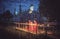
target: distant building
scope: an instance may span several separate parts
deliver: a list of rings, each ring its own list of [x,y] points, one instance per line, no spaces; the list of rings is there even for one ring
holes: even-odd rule
[[[38,11],[34,11],[34,7],[32,3],[30,7],[28,10],[21,12],[22,10],[21,9],[21,5],[19,5],[19,12],[16,17],[15,15],[13,20],[15,21],[24,22],[28,22],[28,20],[31,20],[33,22],[35,20],[38,22],[42,21],[41,20],[40,13]],[[15,9],[13,10],[15,11]],[[15,13],[16,13],[17,12],[15,12]]]

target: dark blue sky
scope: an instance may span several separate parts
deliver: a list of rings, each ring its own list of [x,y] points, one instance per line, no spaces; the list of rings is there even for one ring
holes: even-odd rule
[[[37,0],[2,0],[0,6],[1,7],[3,8],[0,9],[4,8],[2,6],[4,6],[5,8],[5,10],[9,10],[13,13],[15,8],[16,8],[16,12],[20,11],[19,10],[19,6],[21,2],[23,12],[24,10],[28,10],[31,4],[35,5],[34,6],[34,10],[37,10],[38,8],[39,1]],[[0,10],[1,11],[3,10]]]

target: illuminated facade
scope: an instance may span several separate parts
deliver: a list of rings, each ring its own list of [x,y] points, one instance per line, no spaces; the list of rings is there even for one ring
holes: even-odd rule
[[[48,23],[47,25],[47,19],[41,12],[41,19],[40,16],[40,12],[35,11],[34,8],[35,8],[33,4],[31,5],[30,5],[29,9],[26,11],[25,12],[21,12],[21,6],[20,4],[19,14],[18,14],[20,17],[20,19],[19,23],[15,23],[17,24],[16,28],[17,30],[21,30],[27,32],[34,34],[43,34],[47,33],[45,29],[45,28],[49,27],[48,28],[50,27]],[[40,23],[40,21],[42,22],[44,23]],[[50,33],[50,32],[49,31],[49,33]]]

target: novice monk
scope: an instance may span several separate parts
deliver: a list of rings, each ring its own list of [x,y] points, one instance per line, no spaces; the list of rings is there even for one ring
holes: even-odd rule
[[[34,24],[33,29],[34,32],[37,32],[37,21],[34,20]]]

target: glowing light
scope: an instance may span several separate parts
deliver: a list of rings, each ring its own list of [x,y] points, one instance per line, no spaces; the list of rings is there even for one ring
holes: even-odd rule
[[[43,27],[44,27],[44,24],[41,24],[38,26]]]
[[[34,6],[31,6],[30,9],[32,12],[34,10]]]
[[[32,11],[29,11],[29,13],[32,13]]]
[[[31,6],[30,9],[29,13],[32,13],[34,9],[34,6]]]
[[[18,13],[16,10],[15,14],[17,15]]]

